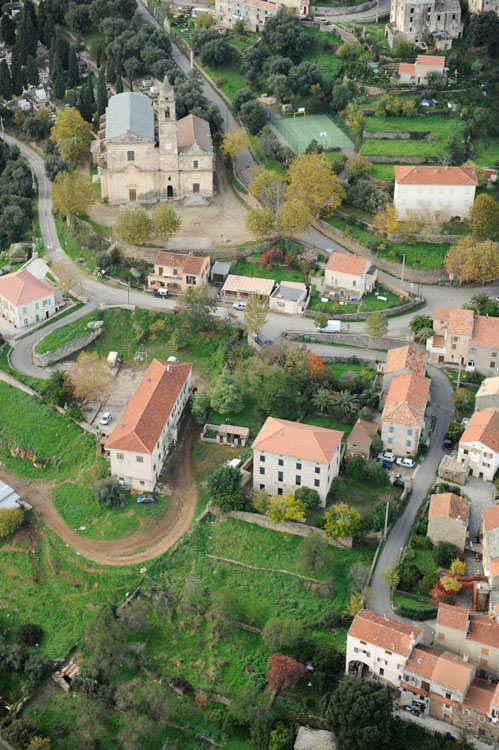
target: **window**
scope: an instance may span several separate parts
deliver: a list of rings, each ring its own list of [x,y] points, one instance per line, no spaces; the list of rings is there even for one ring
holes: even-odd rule
[[[445,698],[450,699],[452,699],[452,695],[453,694],[445,692],[447,693],[445,693]]]
[[[393,433],[394,432],[394,428],[395,427],[391,426],[389,428],[389,433]]]
[[[314,486],[316,487],[320,487],[320,480],[318,479],[314,479]]]
[[[127,151],[127,161],[134,161],[135,159],[134,151]]]
[[[22,309],[22,313],[25,314],[27,314],[27,309],[25,305]]]
[[[283,480],[283,472],[279,471],[277,481],[282,482]]]
[[[391,437],[389,437],[387,441],[389,443],[387,444],[392,444],[393,442],[393,438]]]
[[[139,463],[143,463],[144,461],[143,456],[138,456],[137,454],[136,458],[136,462]]]
[[[264,455],[260,455],[260,462],[265,462],[265,457]]]
[[[321,469],[319,468],[321,467],[315,467],[315,472],[316,474],[320,474]]]
[[[259,487],[260,491],[261,490],[265,489],[265,484],[260,484]]]
[[[296,470],[298,471],[302,469],[302,464],[298,462],[296,464]]]
[[[297,475],[296,475],[295,479],[295,483],[297,486],[301,486],[301,476]]]
[[[484,655],[488,655],[489,653],[489,649],[483,647],[481,650],[481,653]]]
[[[383,676],[384,674],[384,668],[380,668],[379,671],[380,676]]]
[[[264,467],[260,467],[260,475],[264,475],[265,473],[265,469]]]
[[[198,160],[194,160],[193,163],[193,168],[196,169],[198,168]]]
[[[390,655],[392,655],[392,652],[385,650],[385,654]]]
[[[283,494],[283,488],[279,487],[277,490],[277,495],[280,496]]]
[[[193,183],[193,193],[195,194],[199,194],[200,192],[200,184],[198,183]]]
[[[492,358],[496,358],[497,356],[497,352],[493,352],[491,355]]]
[[[116,457],[119,460],[123,460],[124,458],[124,454],[122,453],[118,453],[117,452]]]
[[[278,459],[278,464],[279,466],[283,466],[283,459]]]
[[[39,304],[37,301],[35,304],[35,309],[38,310],[39,308]]]
[[[480,664],[486,666],[488,664],[488,660],[484,658],[481,658],[480,660]]]
[[[412,442],[411,440],[406,440],[406,446],[409,447],[411,446]]]
[[[137,198],[137,196],[136,189],[129,189],[129,202],[136,202]]]
[[[413,432],[412,428],[409,428],[407,431],[408,436],[412,436]]]
[[[445,634],[441,633],[439,633],[438,636],[439,640],[444,640],[445,638]]]
[[[490,362],[490,363],[489,367],[492,368],[496,367],[495,366],[495,362]]]

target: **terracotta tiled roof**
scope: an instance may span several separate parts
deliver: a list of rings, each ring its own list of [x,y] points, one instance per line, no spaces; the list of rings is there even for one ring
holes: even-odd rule
[[[435,649],[427,648],[422,646],[418,646],[413,651],[410,658],[407,661],[404,668],[404,673],[406,672],[421,677],[426,680],[431,680],[435,668],[442,651]]]
[[[490,707],[494,697],[496,686],[489,683],[485,680],[479,678],[475,678],[470,685],[463,702],[463,708],[468,708],[476,711],[482,714],[487,715],[490,711]]]
[[[416,71],[416,67],[414,63],[399,63],[398,73],[400,74],[404,74],[415,75]]]
[[[442,652],[439,657],[433,673],[433,681],[437,682],[441,685],[464,692],[475,670],[476,665],[457,656],[448,652]]]
[[[421,166],[395,166],[395,180],[399,184],[440,185],[477,185],[477,180],[474,168],[468,167]]]
[[[474,312],[472,310],[452,309],[449,314],[448,333],[455,335],[473,335]]]
[[[336,451],[344,433],[339,431],[276,418],[268,417],[253,444],[253,448],[264,451],[328,464]]]
[[[411,683],[406,683],[408,682],[401,681],[400,684],[400,688],[406,690],[416,693],[423,696],[428,696],[428,690],[425,690],[416,686]]]
[[[263,296],[270,296],[275,285],[275,281],[270,279],[229,274],[226,278],[222,288],[222,292],[233,292],[231,293],[243,292],[248,294],[253,293],[259,294]]]
[[[439,605],[436,623],[437,623],[437,630],[439,625],[466,632],[470,613],[467,608],[441,603]]]
[[[499,576],[499,559],[492,559],[494,560],[490,560],[489,564],[490,574],[492,576]]]
[[[389,350],[385,367],[385,374],[403,369],[406,369],[420,376],[424,376],[426,360],[426,354],[409,345],[405,346],[397,347]]]
[[[171,413],[173,407],[192,369],[192,363],[169,363],[155,359],[151,363],[120,418],[118,423],[105,444],[105,448],[151,454]]]
[[[475,442],[481,442],[492,451],[499,452],[499,411],[494,408],[489,408],[482,411],[474,412],[459,441],[460,445]]]
[[[447,321],[448,323],[450,313],[452,308],[449,308],[437,306],[435,307],[434,316],[434,320],[438,320]]]
[[[0,277],[0,296],[2,297],[15,307],[42,299],[54,294],[53,290],[47,285],[32,274],[27,270],[20,269],[17,271]]]
[[[445,56],[423,55],[418,55],[416,62],[417,65],[428,66],[438,66],[445,67]]]
[[[372,438],[371,436],[378,433],[380,427],[379,423],[368,421],[358,418],[358,419],[353,429],[348,438],[347,443],[351,442],[366,448],[366,449],[370,449]]]
[[[499,505],[496,505],[483,510],[482,514],[484,530],[489,531],[494,529],[499,528]]]
[[[410,373],[394,377],[391,382],[386,399],[382,415],[382,421],[385,421],[408,425],[421,425],[423,420],[426,406],[428,400],[431,383],[431,379]]]
[[[435,348],[439,348],[444,349],[445,347],[445,337],[441,335],[433,335],[433,337],[431,337],[432,341],[432,346]]]
[[[413,648],[415,639],[422,633],[422,629],[405,623],[373,612],[367,609],[363,609],[355,616],[347,635],[356,638],[370,644],[376,645],[400,655],[409,656]]]
[[[459,702],[445,697],[437,693],[431,692],[430,695],[430,699],[452,707],[457,708],[461,705]]]
[[[468,500],[453,493],[443,493],[439,494],[435,494],[431,496],[429,512],[429,521],[441,517],[447,517],[455,520],[459,520],[467,523],[469,512],[469,504]]]
[[[195,143],[204,151],[210,153],[212,150],[212,144],[209,122],[193,114],[189,114],[177,122],[177,142],[179,150],[187,149]]]
[[[154,266],[171,267],[179,269],[179,275],[187,274],[194,275],[200,275],[207,261],[209,265],[209,256],[197,256],[179,253],[172,253],[163,251],[159,251],[155,256]]]
[[[326,266],[326,270],[334,271],[351,275],[361,277],[366,267],[370,263],[369,259],[359,255],[339,252],[336,251],[331,253]]]
[[[493,698],[493,703],[494,705],[499,707],[499,683],[498,683],[495,688],[495,690]]]
[[[482,397],[486,396],[499,394],[499,376],[494,377],[490,377],[483,380],[480,386],[476,395],[476,398]]]
[[[473,641],[499,649],[499,624],[495,619],[483,614],[473,613],[470,616],[470,627],[465,640]]]
[[[499,349],[499,318],[482,316],[477,316],[474,322],[473,333],[471,341],[471,345]]]

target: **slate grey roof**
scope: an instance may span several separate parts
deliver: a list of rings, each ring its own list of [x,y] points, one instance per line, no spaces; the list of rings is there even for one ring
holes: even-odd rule
[[[14,489],[0,480],[0,508],[5,509],[18,508],[19,506],[17,501],[21,498],[15,491]]]
[[[154,139],[154,109],[151,101],[146,95],[135,92],[125,92],[112,96],[106,109],[106,139],[114,138],[130,132],[136,135]]]
[[[297,301],[302,297],[304,290],[299,288],[291,287],[287,286],[285,283],[281,283],[277,291],[279,293],[272,295],[278,297],[279,297],[285,300],[292,301]]]
[[[212,276],[215,275],[223,275],[224,277],[230,272],[231,264],[230,262],[217,261],[213,265],[211,271]]]

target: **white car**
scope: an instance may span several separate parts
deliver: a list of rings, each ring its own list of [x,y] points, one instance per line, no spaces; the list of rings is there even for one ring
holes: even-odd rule
[[[403,458],[397,458],[396,460],[396,464],[403,467],[408,468],[412,468],[415,466],[415,462],[413,459],[405,457],[401,457]]]
[[[110,423],[112,416],[110,412],[104,412],[100,420],[100,425],[107,425]]]
[[[377,455],[378,460],[394,461],[395,457],[394,453],[391,451],[387,450]]]
[[[243,310],[246,308],[247,304],[245,301],[238,301],[232,304],[233,308],[241,310]]]
[[[178,358],[172,355],[171,355],[167,358],[167,362],[177,362],[179,361]]]

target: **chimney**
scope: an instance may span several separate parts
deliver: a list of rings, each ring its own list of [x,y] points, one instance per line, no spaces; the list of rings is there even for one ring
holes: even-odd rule
[[[469,657],[467,653],[464,653],[462,659],[463,657],[463,661],[468,662]]]
[[[171,372],[172,369],[171,364],[168,364],[167,367],[167,371],[170,372]]]

